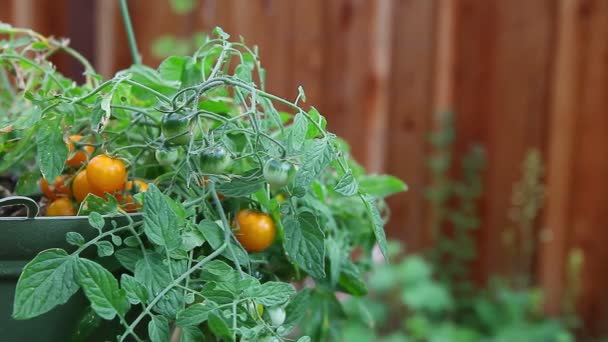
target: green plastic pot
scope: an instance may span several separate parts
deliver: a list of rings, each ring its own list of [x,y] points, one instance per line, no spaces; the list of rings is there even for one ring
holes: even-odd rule
[[[0,341],[35,341],[40,342],[73,341],[75,333],[78,329],[78,323],[88,309],[88,303],[81,290],[66,303],[38,317],[27,320],[15,320],[11,317],[16,285],[19,277],[24,266],[40,252],[50,248],[62,248],[68,251],[73,251],[75,247],[66,243],[65,237],[68,232],[78,232],[88,239],[96,237],[96,230],[90,226],[86,216],[60,217],[36,217],[39,210],[37,203],[30,198],[15,196],[0,200],[0,207],[12,205],[25,205],[28,209],[28,217],[0,217],[0,304]],[[91,336],[84,340],[89,341],[97,341],[114,340],[117,332],[115,324],[103,322]],[[107,216],[105,220],[108,228],[113,220],[120,224],[126,224],[127,218],[118,216],[114,217]],[[133,220],[141,220],[141,215],[132,215]]]

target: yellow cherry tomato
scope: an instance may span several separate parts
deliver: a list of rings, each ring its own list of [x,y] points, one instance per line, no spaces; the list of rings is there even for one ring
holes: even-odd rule
[[[113,193],[121,190],[125,187],[126,169],[124,164],[120,159],[112,158],[104,154],[102,154],[93,158],[86,167],[88,181],[92,189],[96,195],[103,197],[104,193]]]
[[[235,232],[235,236],[244,248],[249,252],[261,252],[270,246],[273,242],[275,237],[276,231],[274,223],[270,216],[260,212],[252,211],[247,209],[243,209],[238,213],[234,223],[237,229]]]
[[[82,202],[90,192],[91,193],[95,194],[95,190],[90,185],[87,177],[87,173],[86,169],[76,175],[72,184],[72,192],[74,197],[78,202]]]
[[[46,179],[42,178],[40,181],[40,186],[41,190],[45,196],[49,199],[54,199],[58,197],[64,197],[70,195],[70,189],[67,183],[71,177],[70,175],[59,175],[54,181],[51,186]]]
[[[61,197],[51,202],[47,208],[47,216],[72,216],[76,215],[76,211],[71,200],[66,197]]]
[[[128,181],[125,185],[125,190],[128,194],[124,195],[124,200],[122,194],[117,194],[116,197],[119,202],[124,204],[120,207],[127,212],[134,212],[142,206],[133,198],[134,194],[146,192],[148,188],[148,184],[146,182],[139,180],[132,181]]]
[[[75,167],[79,167],[86,162],[87,159],[95,150],[93,146],[84,146],[82,150],[78,150],[72,155],[74,148],[74,142],[80,141],[83,137],[80,135],[71,135],[68,139],[67,143],[69,152],[71,156],[66,162],[67,165]]]

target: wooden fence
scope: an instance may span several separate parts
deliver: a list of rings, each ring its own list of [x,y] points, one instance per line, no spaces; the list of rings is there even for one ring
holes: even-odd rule
[[[582,249],[584,258],[577,308],[586,321],[586,333],[608,333],[608,182],[608,115],[604,112],[608,104],[608,0],[313,0],[200,0],[197,10],[185,16],[172,15],[167,0],[129,0],[131,12],[144,62],[153,65],[159,62],[149,55],[153,40],[165,32],[184,37],[195,31],[210,31],[215,25],[260,47],[262,61],[268,69],[268,88],[283,97],[295,98],[298,84],[304,86],[308,98],[328,119],[331,129],[351,142],[356,156],[371,170],[391,173],[407,181],[411,190],[390,200],[394,215],[388,234],[403,239],[412,251],[432,244],[429,228],[430,211],[422,196],[430,180],[425,161],[430,151],[426,137],[445,110],[455,111],[458,136],[454,151],[461,154],[471,143],[482,143],[489,159],[483,180],[486,193],[480,203],[483,221],[475,236],[480,255],[473,266],[478,281],[508,268],[510,261],[500,237],[509,223],[507,214],[513,182],[520,177],[520,165],[527,150],[534,147],[542,151],[547,168],[547,199],[538,234],[545,237],[537,251],[536,280],[547,292],[547,311],[558,314],[565,287],[567,254],[574,248]],[[102,73],[106,75],[131,63],[116,0],[4,0],[0,5],[0,20],[72,39],[72,44],[91,58]],[[73,76],[80,72],[68,60],[57,59],[61,68]]]

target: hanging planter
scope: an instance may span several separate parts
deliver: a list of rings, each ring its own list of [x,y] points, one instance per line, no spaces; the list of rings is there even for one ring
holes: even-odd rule
[[[37,202],[27,197],[15,196],[0,199],[0,208],[12,206],[23,206],[27,208],[27,217],[0,217],[0,240],[2,244],[0,251],[0,303],[6,303],[0,307],[0,336],[7,341],[67,341],[78,334],[79,324],[89,305],[85,298],[82,294],[75,295],[64,304],[58,306],[51,311],[27,321],[16,320],[11,317],[17,282],[25,265],[39,253],[45,250],[56,248],[72,251],[78,248],[66,242],[66,233],[77,233],[89,240],[96,236],[96,229],[91,226],[86,216],[59,217],[38,217],[39,209]],[[106,324],[98,328],[94,337],[88,336],[87,341],[101,341],[112,338],[112,330],[108,330],[110,325]],[[124,217],[104,217],[104,229],[109,229],[114,224],[124,225],[128,220]],[[140,221],[140,215],[133,215],[132,220]],[[88,252],[89,257],[95,256]]]

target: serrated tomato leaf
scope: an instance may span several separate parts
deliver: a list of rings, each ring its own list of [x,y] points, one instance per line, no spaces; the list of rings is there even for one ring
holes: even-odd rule
[[[149,239],[156,244],[164,247],[169,251],[175,250],[181,246],[181,238],[180,229],[181,223],[177,215],[169,203],[169,199],[153,184],[150,185],[144,196],[144,232]]]
[[[325,255],[324,234],[320,227],[314,214],[308,211],[304,211],[295,216],[286,216],[283,221],[283,226],[285,230],[285,237],[284,246],[287,253],[294,263],[315,278],[320,279],[325,278]]]
[[[75,266],[76,272],[76,278],[78,283],[83,290],[90,302],[92,307],[99,316],[107,320],[112,320],[117,315],[123,317],[129,309],[130,305],[127,299],[125,291],[119,288],[118,282],[110,272],[96,262],[86,259],[78,259]]]
[[[16,319],[27,319],[32,318],[47,312],[56,306],[66,303],[69,299],[79,288],[74,276],[74,267],[75,259],[67,254],[63,249],[49,249],[40,253],[31,261],[25,266],[17,284],[12,316]]]

